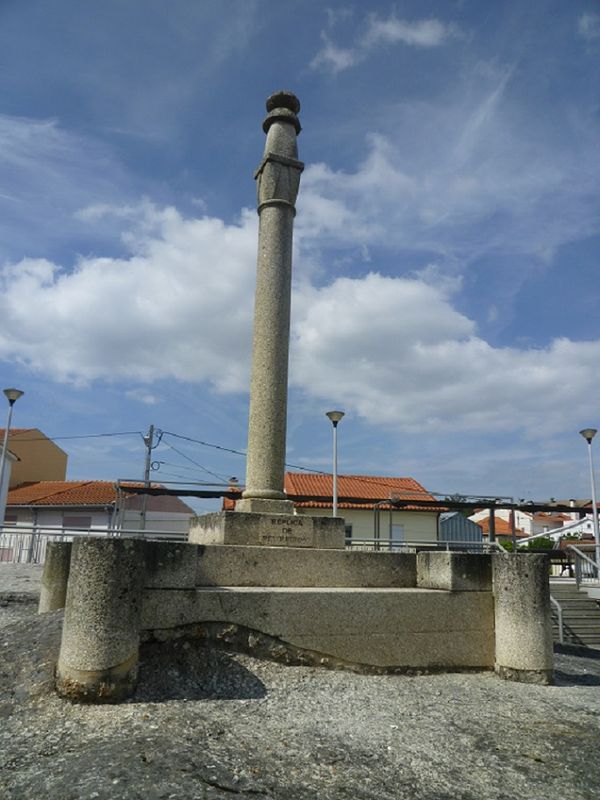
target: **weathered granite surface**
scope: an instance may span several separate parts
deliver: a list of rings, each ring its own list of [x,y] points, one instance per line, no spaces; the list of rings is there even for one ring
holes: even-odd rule
[[[270,504],[264,507],[264,500],[285,501],[284,482],[287,411],[288,372],[291,294],[293,221],[301,173],[304,165],[299,161],[296,138],[301,126],[296,115],[301,108],[298,99],[290,92],[276,92],[267,99],[268,114],[263,124],[266,137],[263,157],[256,172],[259,225],[249,417],[246,486],[238,510],[245,512],[290,513],[294,508]]]
[[[600,762],[589,755],[600,738],[600,651],[557,652],[555,687],[503,682],[490,673],[411,676],[369,676],[301,667],[287,667],[180,641],[142,646],[143,680],[132,702],[114,706],[76,706],[58,698],[52,691],[52,672],[58,650],[62,612],[37,615],[36,603],[5,603],[0,608],[0,797],[15,800],[42,797],[46,800],[178,800],[182,798],[273,798],[277,800],[477,800],[594,800],[600,784]],[[0,564],[0,597],[15,587]]]

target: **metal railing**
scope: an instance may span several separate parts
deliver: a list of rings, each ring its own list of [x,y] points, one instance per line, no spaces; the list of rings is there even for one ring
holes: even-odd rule
[[[564,643],[564,635],[563,616],[563,612],[562,607],[558,601],[551,595],[550,600],[552,605],[555,610],[557,618],[558,630],[559,643],[562,644]]]
[[[573,553],[574,557],[574,568],[576,584],[578,588],[583,584],[599,584],[599,568],[595,561],[574,545],[568,545],[567,549]]]
[[[44,563],[48,543],[55,541],[72,541],[76,538],[86,536],[121,538],[143,538],[148,540],[169,541],[187,541],[187,534],[180,531],[170,531],[146,529],[142,531],[138,529],[95,527],[87,528],[76,528],[57,526],[31,526],[18,525],[0,527],[0,563],[21,563],[40,564]]]
[[[346,549],[353,550],[388,552],[397,552],[414,553],[420,551],[452,551],[478,553],[501,552],[508,555],[507,551],[497,542],[449,541],[423,541],[397,540],[382,538],[363,538],[354,537],[346,540]]]

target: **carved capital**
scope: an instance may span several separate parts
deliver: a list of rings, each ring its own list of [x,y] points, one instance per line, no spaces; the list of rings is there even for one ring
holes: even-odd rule
[[[254,176],[257,181],[257,200],[259,211],[266,203],[277,202],[288,204],[294,208],[299,188],[300,176],[305,166],[301,161],[274,153],[268,153],[261,162]]]

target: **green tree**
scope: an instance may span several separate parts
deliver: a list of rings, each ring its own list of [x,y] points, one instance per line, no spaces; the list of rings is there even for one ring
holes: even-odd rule
[[[553,540],[549,537],[540,537],[527,543],[527,549],[536,551],[543,550],[550,550],[555,549],[556,546]]]

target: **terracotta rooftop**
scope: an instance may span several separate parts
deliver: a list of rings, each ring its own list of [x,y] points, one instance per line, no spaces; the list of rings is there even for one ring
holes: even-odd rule
[[[78,506],[104,507],[114,504],[116,500],[116,491],[114,482],[94,480],[90,481],[44,481],[21,484],[8,492],[7,506]],[[176,497],[164,498],[163,505],[169,506],[163,510],[186,513],[194,513],[192,509]],[[142,482],[122,485],[122,489],[131,486],[142,486]],[[152,502],[150,497],[148,507],[156,504],[156,498]]]
[[[337,484],[339,509],[363,509],[372,510],[376,502],[389,499],[391,494],[403,500],[434,500],[435,498],[429,493],[413,478],[353,475],[338,475]],[[332,476],[324,474],[287,472],[285,476],[284,487],[289,498],[297,508],[313,508],[332,509]],[[228,511],[234,508],[234,501],[224,499],[223,508]],[[423,509],[416,502],[403,507],[403,510],[418,510]],[[364,498],[364,503],[344,502],[344,498],[360,500]],[[432,513],[436,513],[438,509],[425,508]],[[299,497],[316,499],[295,500]],[[381,508],[389,508],[389,505],[382,505]]]
[[[512,530],[510,522],[496,515],[495,518],[495,534],[498,536],[512,536]],[[482,528],[483,534],[485,536],[489,535],[489,528],[490,518],[489,515],[477,520],[477,524]],[[517,527],[516,530],[516,534],[517,538],[524,538],[526,535],[522,529]]]

